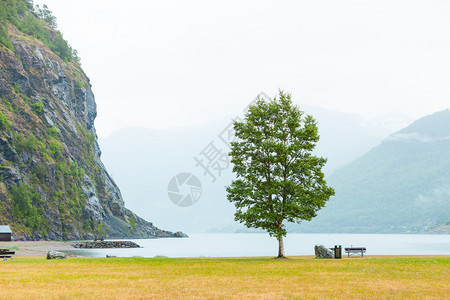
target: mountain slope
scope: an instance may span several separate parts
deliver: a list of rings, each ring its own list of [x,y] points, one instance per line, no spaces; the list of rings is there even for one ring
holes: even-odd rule
[[[379,145],[346,167],[338,170],[326,180],[336,191],[336,196],[332,198],[316,219],[300,226],[291,226],[293,230],[320,232],[425,232],[435,225],[448,219],[450,215],[450,110],[444,110],[418,120],[406,128],[391,135]]]
[[[124,207],[124,203],[120,191],[102,164],[94,123],[97,112],[94,97],[89,80],[79,65],[77,56],[55,28],[55,20],[49,11],[35,10],[30,2],[22,0],[15,1],[5,0],[0,3],[0,190],[0,224],[11,224],[15,239],[72,239],[91,238],[95,235],[105,234],[109,237],[143,237],[174,236],[171,232],[162,231]]]

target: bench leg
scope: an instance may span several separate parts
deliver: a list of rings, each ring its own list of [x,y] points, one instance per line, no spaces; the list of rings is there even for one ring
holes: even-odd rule
[[[3,261],[7,261],[9,257],[13,262],[13,256],[3,256]]]

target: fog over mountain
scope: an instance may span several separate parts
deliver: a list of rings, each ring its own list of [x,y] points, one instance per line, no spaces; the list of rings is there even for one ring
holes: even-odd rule
[[[435,231],[448,232],[450,211],[450,110],[444,110],[422,118],[403,129],[387,137],[381,144],[347,166],[338,170],[328,177],[327,182],[335,188],[336,194],[318,216],[309,223],[291,226],[291,230],[307,232],[379,232],[387,233],[398,232],[419,232]]]
[[[216,172],[216,181],[209,175],[193,160],[211,143],[224,154],[230,150],[219,137],[230,124],[231,118],[190,127],[165,130],[155,130],[139,127],[128,128],[99,139],[103,151],[102,159],[120,188],[127,205],[157,225],[169,229],[175,228],[190,232],[202,232],[211,230],[232,231],[242,227],[233,221],[234,207],[226,199],[225,186],[229,184],[233,177],[230,165],[220,175]],[[392,132],[389,128],[382,127],[358,116],[312,106],[300,105],[301,109],[315,117],[318,122],[321,138],[317,148],[317,154],[329,158],[325,170],[328,175],[336,169],[349,163],[380,143],[382,139]],[[167,193],[168,184],[172,177],[183,172],[192,173],[200,179],[203,188],[200,200],[191,207],[178,207],[171,202]],[[394,127],[409,122],[409,118],[394,117]]]

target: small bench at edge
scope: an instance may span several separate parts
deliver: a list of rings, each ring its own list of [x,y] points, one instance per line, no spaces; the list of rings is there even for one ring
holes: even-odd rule
[[[0,258],[3,258],[4,262],[5,260],[6,262],[9,257],[12,261],[15,254],[15,251],[11,251],[8,249],[0,249]]]
[[[366,248],[364,247],[347,247],[349,248],[345,248],[345,252],[348,253],[348,257],[350,257],[350,255],[361,255],[362,258],[364,256],[364,252],[366,252]]]

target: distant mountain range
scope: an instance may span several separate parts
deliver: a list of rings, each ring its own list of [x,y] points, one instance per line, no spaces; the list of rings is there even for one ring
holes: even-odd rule
[[[241,225],[234,222],[234,207],[227,201],[224,187],[230,183],[233,177],[230,167],[222,172],[215,182],[198,167],[193,159],[211,142],[224,153],[229,152],[227,147],[218,137],[230,125],[231,118],[205,124],[189,127],[164,130],[154,130],[137,127],[124,129],[99,140],[103,152],[102,160],[120,187],[127,206],[138,212],[144,217],[151,220],[158,226],[169,229],[181,229],[187,232],[196,232],[213,231],[230,232],[238,230],[246,230]],[[348,164],[381,142],[391,131],[378,123],[371,123],[358,116],[311,106],[300,105],[301,109],[314,116],[318,122],[321,137],[317,149],[318,154],[329,159],[325,170],[328,175],[340,167]],[[190,172],[200,179],[203,188],[200,200],[192,207],[178,207],[171,202],[167,193],[168,184],[172,177],[181,172]],[[391,122],[382,123],[397,127],[411,119],[394,117]]]
[[[397,232],[417,232],[438,231],[437,228],[448,232],[450,218],[450,110],[445,110],[420,119],[403,129],[389,136],[379,145],[349,165],[338,170],[328,177],[327,182],[336,189],[336,194],[314,220],[308,223],[290,226],[291,231],[314,232],[380,232],[384,233]]]

